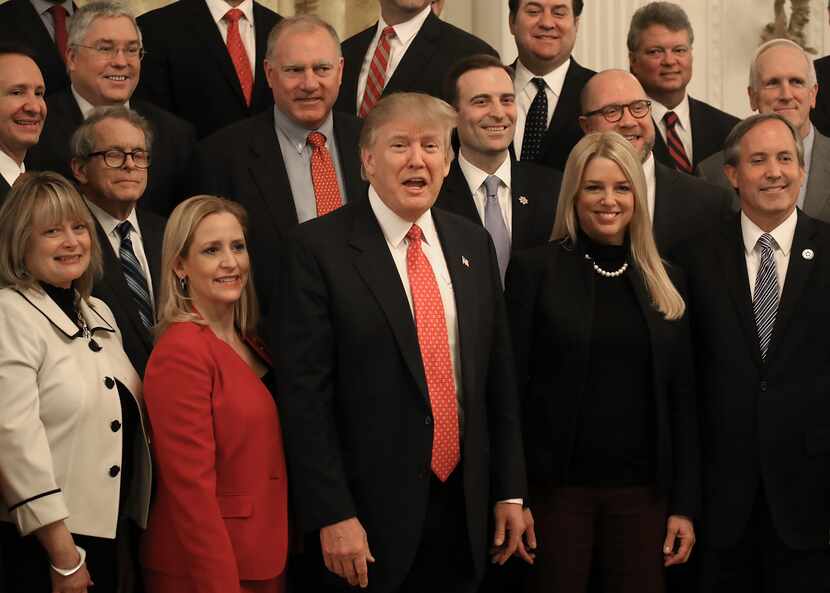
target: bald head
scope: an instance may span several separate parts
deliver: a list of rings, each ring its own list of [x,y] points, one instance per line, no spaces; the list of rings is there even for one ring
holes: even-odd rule
[[[643,160],[647,159],[654,142],[654,128],[650,113],[650,109],[646,110],[641,102],[649,100],[638,80],[628,72],[623,70],[609,69],[596,74],[588,82],[581,93],[581,108],[580,125],[585,133],[611,131],[617,132],[625,137],[641,155]],[[622,113],[613,113],[615,107],[619,110],[623,106]],[[616,116],[620,116],[617,121],[608,121]],[[604,115],[600,110],[608,110]]]

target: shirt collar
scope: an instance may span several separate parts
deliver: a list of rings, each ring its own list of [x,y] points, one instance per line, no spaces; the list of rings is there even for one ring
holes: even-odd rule
[[[223,0],[205,0],[214,22],[218,24],[232,7]],[[244,17],[249,23],[253,23],[253,0],[244,0],[236,8],[242,11]]]
[[[73,84],[71,87],[71,91],[75,99],[82,114],[85,120],[89,115],[96,107],[89,102],[80,95],[75,88]],[[122,105],[129,109],[130,107],[129,100]]]
[[[797,209],[794,209],[790,216],[777,227],[768,233],[773,236],[773,238],[778,247],[785,256],[788,256],[792,246],[797,220]],[[766,232],[761,229],[742,211],[740,217],[744,246],[746,255],[751,254],[754,250],[760,236]]]
[[[437,235],[430,209],[422,214],[414,223],[403,219],[389,208],[378,195],[374,187],[370,185],[368,193],[370,205],[380,226],[386,241],[394,248],[399,248],[413,224],[417,224],[421,229],[423,236],[423,240],[427,245],[437,244]]]
[[[45,0],[30,0],[32,5],[38,14],[42,15],[50,10],[51,7],[56,4]],[[72,0],[65,0],[59,3],[59,5],[63,6],[69,16],[73,16],[75,7]]]
[[[553,70],[542,76],[547,86],[554,94],[557,98],[561,95],[565,78],[571,62],[570,56],[567,60]],[[518,95],[522,91],[530,84],[532,79],[537,77],[524,66],[520,60],[517,60],[516,66],[514,87]]]
[[[411,19],[402,23],[393,26],[397,39],[404,45],[410,42],[420,30],[432,10],[430,2],[421,12]],[[379,38],[382,32],[388,25],[381,16],[378,23],[378,29],[375,36]]]
[[[3,151],[0,149],[0,174],[7,182],[11,187],[18,176],[25,172],[25,163],[18,164],[14,159]]]
[[[109,213],[84,196],[84,199],[91,212],[103,229],[106,235],[109,236],[115,232],[115,228],[123,221],[114,217]],[[141,237],[141,232],[138,223],[136,210],[133,208],[126,220],[130,222],[132,226],[132,230]]]
[[[672,109],[670,109],[658,101],[652,98],[652,113],[653,119],[657,122],[661,122],[668,111],[672,111],[677,115],[680,126],[686,131],[690,131],[691,127],[689,107],[689,97],[686,93],[680,103]]]
[[[312,130],[304,127],[298,124],[274,106],[275,120],[275,127],[278,133],[282,133],[296,150],[299,155],[304,151],[307,144],[307,138],[310,133],[314,131],[318,131],[324,135],[329,146],[333,146],[333,117],[331,111],[319,128]]]
[[[482,170],[468,161],[464,156],[462,151],[459,151],[458,160],[459,166],[469,186],[471,194],[476,194],[490,174]],[[509,189],[511,186],[511,160],[508,153],[500,166],[493,174]]]

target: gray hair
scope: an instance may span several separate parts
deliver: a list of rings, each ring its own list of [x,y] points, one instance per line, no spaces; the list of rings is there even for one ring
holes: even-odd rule
[[[340,37],[334,27],[326,21],[314,15],[306,14],[291,17],[284,18],[275,25],[269,33],[267,43],[266,60],[273,60],[276,46],[280,37],[290,30],[297,30],[301,32],[308,32],[318,29],[322,29],[329,33],[337,48],[338,56],[342,56]]]
[[[95,108],[81,125],[74,132],[70,141],[70,152],[73,159],[83,163],[88,162],[90,153],[94,152],[96,139],[95,126],[102,121],[108,119],[119,119],[129,123],[143,132],[147,151],[152,153],[151,148],[153,140],[153,132],[149,122],[135,111],[119,105]]]
[[[142,36],[133,11],[128,8],[126,4],[118,1],[95,1],[84,5],[76,10],[70,20],[68,28],[68,46],[74,46],[81,45],[92,23],[98,18],[112,18],[125,17],[130,19],[137,33],[139,44],[142,44]]]
[[[767,113],[763,114],[754,114],[744,119],[734,126],[724,143],[724,160],[725,164],[735,167],[739,164],[741,156],[740,144],[742,139],[750,130],[763,123],[769,121],[779,121],[785,125],[790,132],[794,140],[796,148],[797,160],[802,168],[805,164],[803,143],[798,131],[792,123],[782,116],[776,113]]]
[[[801,46],[791,40],[782,38],[776,38],[768,41],[759,46],[756,51],[750,64],[749,83],[750,88],[755,92],[759,89],[761,82],[757,64],[760,56],[773,47],[791,47],[798,50],[803,57],[807,65],[807,83],[810,87],[817,85],[817,76],[813,60],[809,57]]]
[[[638,50],[642,33],[652,25],[661,25],[673,32],[684,30],[688,33],[689,45],[692,46],[694,42],[694,34],[693,29],[686,13],[679,5],[670,2],[656,1],[639,8],[632,16],[627,37],[627,47],[629,52],[634,52]]]

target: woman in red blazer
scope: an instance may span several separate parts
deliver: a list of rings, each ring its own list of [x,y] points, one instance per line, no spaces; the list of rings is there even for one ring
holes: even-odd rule
[[[271,362],[254,336],[257,309],[244,230],[245,214],[239,205],[213,196],[196,196],[180,204],[171,215],[164,234],[161,292],[158,308],[158,339],[145,373],[145,397],[153,432],[152,448],[157,466],[157,488],[142,548],[147,593],[274,593],[282,591],[288,539],[286,471],[278,412],[271,391]]]

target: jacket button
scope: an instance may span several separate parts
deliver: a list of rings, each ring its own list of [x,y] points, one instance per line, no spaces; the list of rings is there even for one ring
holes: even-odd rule
[[[119,431],[121,427],[121,423],[117,420],[113,420],[111,424],[111,428],[112,432],[117,432]]]
[[[113,465],[109,470],[109,474],[112,478],[117,477],[120,472],[120,470],[119,466],[115,465]]]
[[[432,423],[432,419],[430,416],[426,416],[428,417],[425,417],[425,425],[429,425]]]
[[[104,383],[107,389],[112,389],[115,385],[114,381],[111,377],[107,377],[104,379]]]
[[[102,347],[94,340],[90,340],[88,344],[89,349],[93,351],[94,352],[98,352],[102,350]]]
[[[761,381],[760,384],[760,389],[762,392],[766,392],[768,387],[767,381]]]

